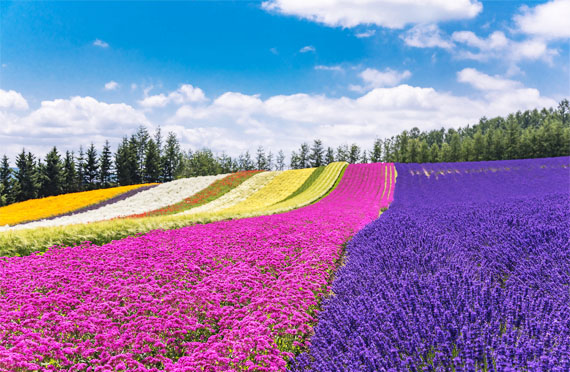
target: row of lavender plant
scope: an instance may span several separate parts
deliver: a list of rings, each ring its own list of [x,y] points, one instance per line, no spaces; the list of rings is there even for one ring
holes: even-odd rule
[[[349,165],[338,187],[318,203],[284,214],[220,222],[167,231],[154,231],[139,237],[128,238],[101,246],[87,244],[69,248],[51,249],[43,255],[0,259],[0,370],[21,371],[37,370],[102,371],[112,370],[221,371],[236,370],[285,371],[287,360],[304,347],[316,319],[320,298],[329,292],[329,281],[341,253],[341,246],[352,234],[377,217],[384,186],[385,168],[393,164]]]
[[[347,264],[339,270],[332,288],[335,295],[324,303],[309,352],[298,357],[292,371],[570,371],[570,157],[559,158],[471,163],[397,165],[398,177],[394,202],[388,211],[356,235],[347,247]]]

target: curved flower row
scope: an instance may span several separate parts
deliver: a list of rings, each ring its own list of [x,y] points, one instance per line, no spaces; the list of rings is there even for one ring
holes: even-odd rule
[[[0,207],[0,228],[3,225],[13,225],[29,221],[45,218],[70,212],[101,202],[132,190],[153,184],[142,184],[138,185],[125,186],[66,194],[39,199],[35,199]]]
[[[226,176],[227,175],[219,175],[215,176],[210,176],[181,179],[161,184],[151,189],[144,191],[124,200],[90,211],[70,216],[66,216],[54,219],[34,222],[24,225],[14,227],[13,229],[27,229],[40,227],[59,226],[96,222],[130,215],[156,209],[170,205],[180,201],[189,196],[205,188],[213,182]]]
[[[183,215],[196,215],[206,213],[211,214],[220,210],[231,207],[247,199],[252,195],[263,188],[282,172],[284,171],[271,171],[256,174],[237,187],[233,189],[219,198],[211,202],[196,208],[191,209],[181,213]]]
[[[326,166],[324,170],[309,188],[295,196],[276,203],[263,209],[265,214],[274,214],[305,206],[312,203],[321,198],[332,189],[347,165],[345,162],[335,162]]]
[[[310,352],[297,358],[292,371],[564,371],[570,370],[570,291],[570,193],[569,157],[562,158],[472,163],[435,164],[398,164],[398,178],[395,201],[381,217],[358,233],[347,246],[347,264],[338,271],[332,290],[335,295],[325,302],[311,344]]]
[[[220,197],[238,186],[252,176],[260,172],[257,169],[252,171],[244,171],[231,174],[222,179],[216,181],[206,188],[178,203],[166,207],[143,213],[127,216],[130,218],[136,218],[167,215],[179,213],[189,209],[195,208],[210,202]]]
[[[384,184],[384,164],[349,165],[340,183],[329,195],[317,203],[283,214],[219,222],[166,231],[154,231],[142,236],[117,241],[101,246],[86,244],[76,247],[49,250],[46,254],[0,260],[0,325],[0,368],[14,371],[41,370],[72,370],[226,371],[231,370],[283,371],[291,354],[303,348],[314,324],[319,300],[330,291],[327,283],[340,257],[342,244],[357,230],[377,217]]]
[[[276,203],[290,195],[302,185],[315,170],[315,168],[308,168],[304,169],[288,170],[281,173],[274,178],[265,186],[245,200],[230,207],[218,211],[217,214],[238,216],[256,211],[263,213],[265,207]]]
[[[278,173],[272,172],[265,172],[255,175],[214,201],[192,209],[186,212],[193,212],[202,210],[202,213],[188,214],[184,212],[172,215],[129,219],[122,218],[85,224],[79,224],[45,227],[13,231],[7,231],[0,233],[0,256],[27,255],[35,251],[43,251],[54,245],[77,245],[84,241],[89,241],[100,244],[157,229],[173,229],[183,227],[196,222],[204,223],[222,219],[246,217],[245,215],[220,215],[204,213],[203,211],[214,210],[229,206],[244,200],[269,182]],[[280,213],[312,203],[321,198],[334,187],[347,163],[332,163],[327,166],[314,183],[300,194],[296,196],[251,214],[258,215]]]

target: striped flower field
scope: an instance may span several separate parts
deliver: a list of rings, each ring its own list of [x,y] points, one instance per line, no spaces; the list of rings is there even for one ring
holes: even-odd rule
[[[1,305],[3,336],[0,366],[12,366],[18,370],[38,369],[55,370],[63,369],[81,370],[105,365],[115,369],[180,370],[283,370],[288,360],[305,345],[316,318],[319,301],[328,291],[328,281],[340,258],[343,243],[355,232],[376,218],[384,192],[386,164],[350,165],[338,186],[325,198],[316,204],[284,214],[219,222],[167,231],[155,231],[143,236],[130,238],[100,246],[86,244],[72,248],[51,249],[44,254],[3,261],[0,289],[4,300]]]
[[[0,314],[0,371],[287,371],[566,371],[570,369],[570,293],[570,157],[542,159],[462,163],[403,164],[382,163],[362,164],[332,163],[324,167],[276,172],[267,171],[194,178],[167,183],[63,217],[40,216],[36,222],[5,227],[0,238]]]

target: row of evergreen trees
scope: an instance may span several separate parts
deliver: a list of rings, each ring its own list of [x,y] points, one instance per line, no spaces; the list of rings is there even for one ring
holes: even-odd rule
[[[209,149],[183,152],[175,133],[170,133],[163,139],[160,127],[152,137],[144,126],[130,137],[124,137],[113,154],[107,141],[100,154],[92,143],[85,152],[81,146],[77,154],[67,151],[62,157],[55,146],[43,160],[24,150],[15,158],[16,171],[10,168],[9,159],[4,155],[0,165],[0,205],[36,198],[93,189],[150,182],[165,182],[178,178],[228,173],[244,170],[282,170],[287,167],[285,153],[281,150],[275,155],[259,147],[253,156],[247,151],[234,159],[226,154],[216,155]],[[491,119],[482,118],[477,125],[456,129],[423,131],[414,128],[387,139],[376,139],[371,150],[362,149],[356,144],[325,148],[321,140],[317,139],[310,145],[304,142],[298,150],[291,152],[289,167],[295,169],[325,165],[334,161],[345,161],[351,163],[386,162],[445,162],[495,160],[563,156],[570,155],[570,115],[569,102],[565,98],[556,108],[527,111]]]

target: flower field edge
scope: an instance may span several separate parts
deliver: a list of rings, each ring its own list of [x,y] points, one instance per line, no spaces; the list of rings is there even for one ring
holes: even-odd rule
[[[148,189],[124,199],[108,204],[103,207],[72,215],[65,216],[47,220],[41,220],[22,225],[15,226],[7,230],[18,230],[51,227],[93,223],[102,221],[115,219],[135,213],[139,213],[169,205],[182,200],[189,195],[191,195],[205,188],[218,179],[225,178],[224,174],[218,175],[183,178],[160,184],[153,188]]]
[[[65,194],[38,199],[34,199],[12,204],[4,207],[0,207],[0,226],[5,225],[11,226],[24,223],[52,217],[56,217],[101,203],[119,196],[130,191],[143,187],[157,185],[155,182],[148,184],[142,184],[78,192]]]

